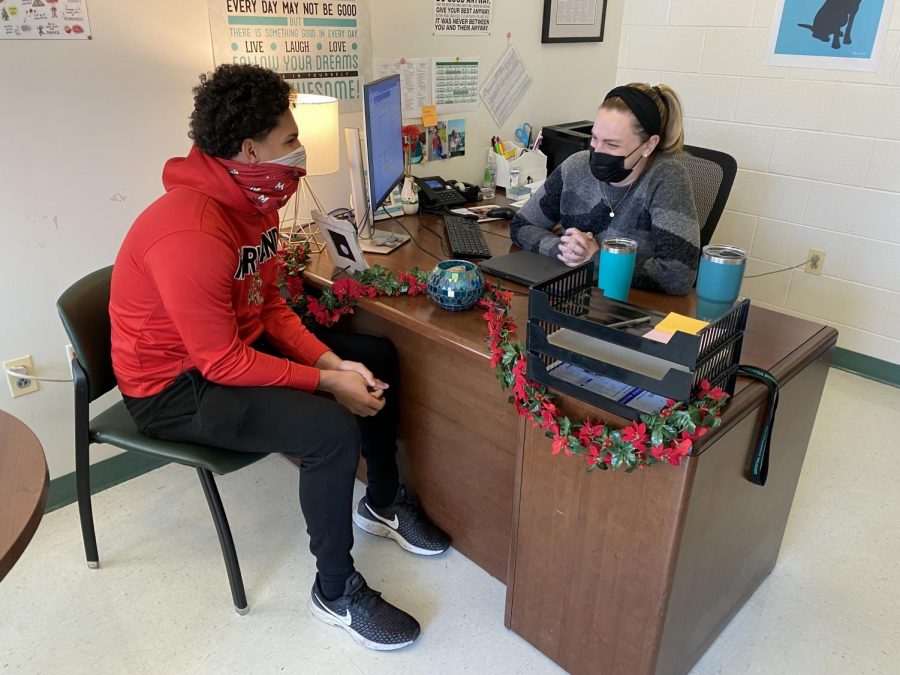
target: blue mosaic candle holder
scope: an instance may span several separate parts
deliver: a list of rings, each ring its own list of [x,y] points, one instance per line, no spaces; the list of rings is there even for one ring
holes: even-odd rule
[[[484,282],[480,269],[474,264],[468,261],[460,260],[447,260],[438,263],[429,276],[427,287],[428,294],[436,304],[448,311],[462,311],[471,308],[481,298],[484,287]]]

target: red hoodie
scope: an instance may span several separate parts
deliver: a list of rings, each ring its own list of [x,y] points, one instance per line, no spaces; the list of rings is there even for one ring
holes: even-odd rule
[[[166,194],[155,201],[137,219],[126,236],[116,260],[112,276],[110,307],[113,368],[122,394],[143,398],[160,392],[184,371],[196,369],[209,381],[231,386],[285,386],[313,392],[318,385],[320,371],[311,365],[329,349],[304,328],[299,319],[280,296],[276,280],[277,213],[261,215],[221,165],[194,146],[187,157],[170,159],[162,171]],[[274,357],[255,350],[249,346],[262,335],[287,358]]]

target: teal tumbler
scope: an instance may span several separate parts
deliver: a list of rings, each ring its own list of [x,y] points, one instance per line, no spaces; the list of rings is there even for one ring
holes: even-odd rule
[[[635,240],[624,238],[608,238],[601,241],[598,281],[598,286],[605,296],[623,302],[627,300],[632,280],[636,256],[637,244]]]
[[[703,248],[702,256],[700,262],[696,288],[697,297],[710,303],[732,303],[738,298],[745,270],[747,254],[744,250],[732,246],[716,245],[708,245]]]

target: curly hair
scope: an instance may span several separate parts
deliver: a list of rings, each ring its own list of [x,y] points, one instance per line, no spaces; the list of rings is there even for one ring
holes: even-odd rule
[[[200,84],[193,88],[194,109],[191,115],[189,136],[203,152],[215,157],[231,158],[238,154],[244,140],[248,138],[258,140],[263,138],[277,126],[277,118],[289,108],[291,87],[275,72],[259,66],[251,65],[222,64],[212,73],[200,74]]]

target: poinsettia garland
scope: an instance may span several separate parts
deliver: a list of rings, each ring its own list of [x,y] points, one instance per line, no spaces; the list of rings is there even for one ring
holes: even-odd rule
[[[562,414],[546,387],[526,378],[526,353],[523,343],[514,340],[516,325],[509,314],[512,293],[485,281],[485,291],[478,304],[484,311],[483,315],[488,327],[487,345],[490,355],[490,363],[502,388],[513,392],[510,398],[518,414],[542,429],[552,441],[552,454],[583,455],[589,471],[624,468],[628,472],[662,462],[677,466],[692,449],[693,442],[721,424],[720,414],[729,396],[719,388],[712,388],[707,381],[702,381],[692,400],[686,403],[669,400],[665,408],[654,414],[641,414],[641,421],[619,429],[589,420],[574,422]],[[344,314],[351,314],[360,297],[419,295],[425,292],[428,273],[415,269],[396,278],[388,269],[379,266],[335,281],[331,289],[324,289],[318,299],[304,295],[302,277],[309,254],[308,244],[286,246],[279,252],[280,284],[302,317],[332,327]]]
[[[299,312],[300,316],[327,327],[333,326],[344,315],[353,313],[353,309],[360,297],[396,296],[405,295],[416,296],[426,293],[428,273],[416,268],[395,278],[390,270],[377,265],[362,272],[356,273],[351,277],[343,277],[335,281],[330,289],[324,289],[319,298],[304,294],[302,275],[311,249],[307,242],[286,246],[279,251],[279,285],[288,294],[288,302]]]

